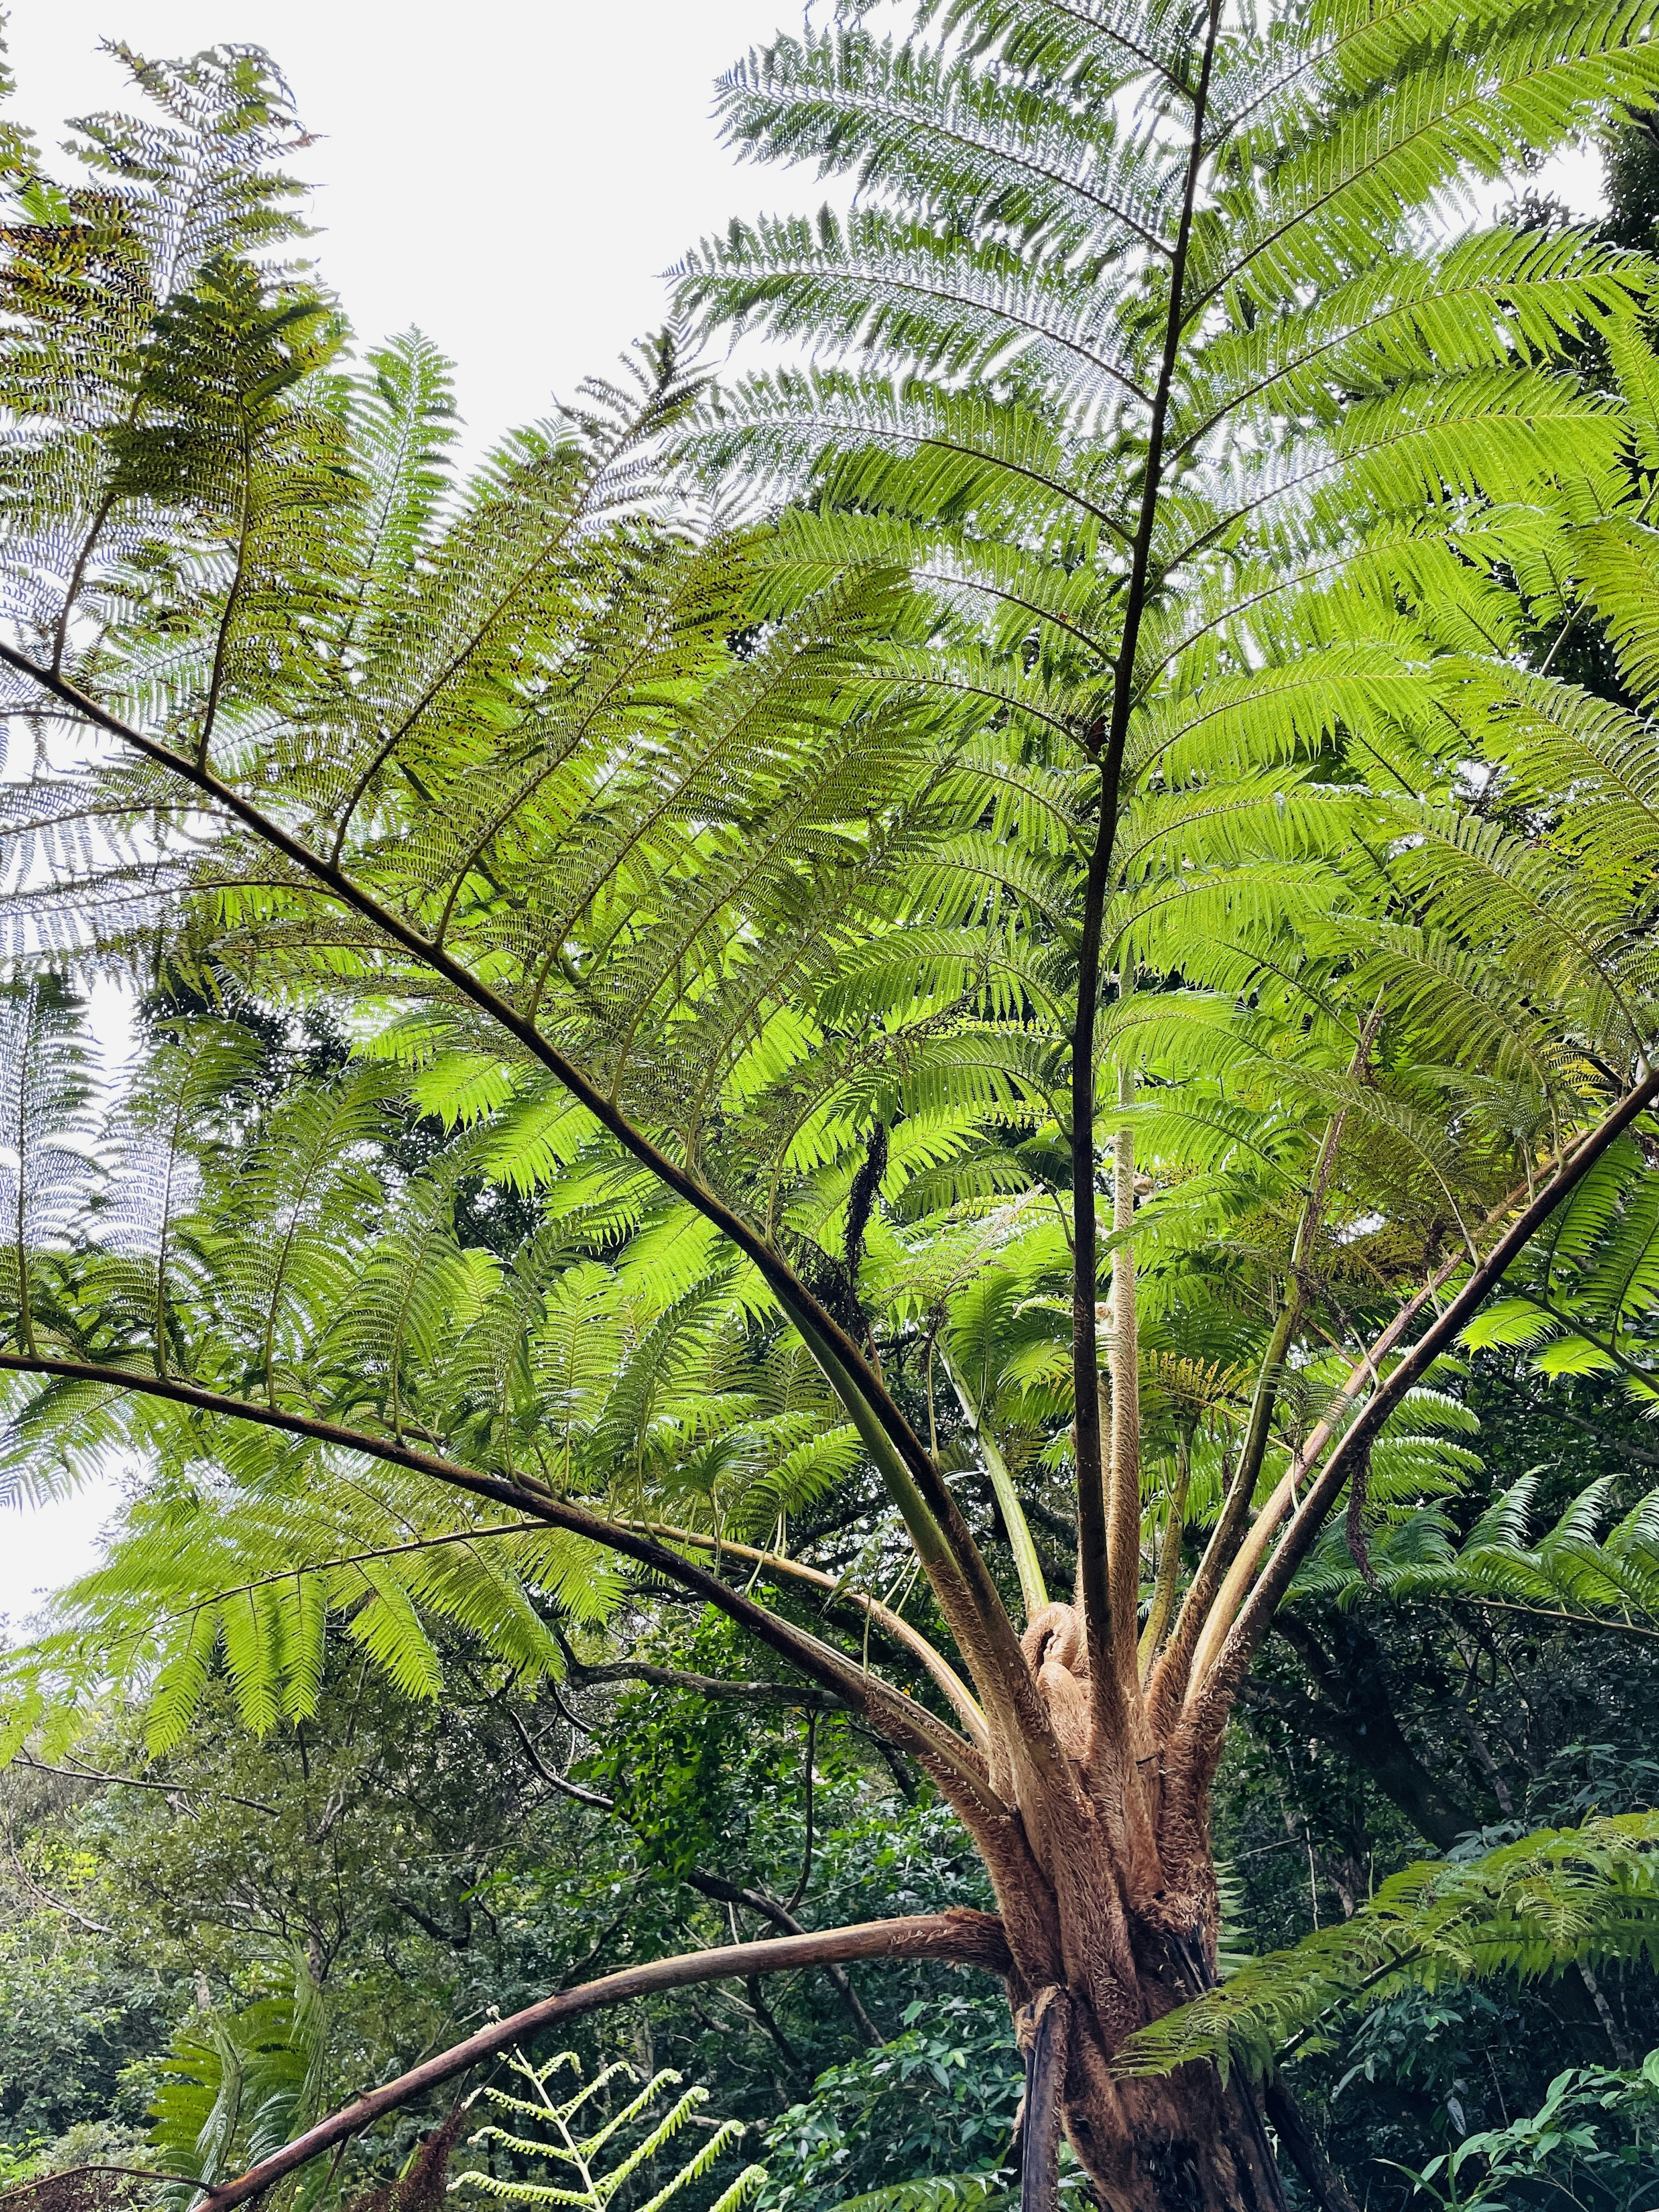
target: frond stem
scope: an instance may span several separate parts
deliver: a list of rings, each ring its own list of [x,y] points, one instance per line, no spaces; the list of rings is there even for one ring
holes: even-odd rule
[[[1108,1496],[1108,1565],[1110,1613],[1115,1658],[1127,1695],[1139,1688],[1137,1617],[1140,1563],[1140,1474],[1141,1468],[1138,1317],[1133,1234],[1134,1211],[1133,1131],[1121,1123],[1113,1139],[1113,1243],[1110,1255],[1111,1316],[1108,1356],[1111,1384]],[[1133,1103],[1133,1068],[1126,1062],[1118,1068],[1118,1104],[1125,1109]],[[1120,970],[1119,1001],[1127,997],[1132,987],[1132,965],[1126,958]]]
[[[975,1749],[902,1692],[866,1673],[826,1643],[795,1627],[662,1544],[623,1524],[609,1522],[551,1495],[342,1425],[215,1392],[173,1376],[158,1376],[92,1362],[48,1356],[0,1353],[0,1370],[103,1385],[121,1393],[155,1397],[228,1419],[240,1419],[393,1464],[497,1504],[506,1504],[634,1560],[690,1589],[744,1628],[791,1666],[849,1705],[931,1769],[949,1797],[989,1818],[1004,1809],[988,1789],[983,1760]]]
[[[839,1601],[864,1608],[866,1618],[918,1662],[934,1680],[979,1748],[987,1750],[989,1740],[984,1713],[965,1684],[933,1644],[898,1613],[875,1598],[846,1588],[844,1579],[799,1561],[712,1534],[656,1522],[623,1523],[641,1528],[665,1541],[691,1546],[744,1560],[766,1572],[802,1581],[825,1590]]]
[[[1229,1698],[1296,1571],[1326,1520],[1347,1477],[1389,1415],[1439,1356],[1451,1346],[1507,1270],[1607,1149],[1659,1096],[1659,1070],[1635,1085],[1556,1172],[1383,1381],[1376,1381],[1371,1396],[1340,1440],[1291,1519],[1289,1525],[1214,1659],[1208,1679],[1196,1683],[1194,1695],[1211,1707]],[[1213,1710],[1204,1717],[1213,1727]]]
[[[240,611],[247,565],[248,544],[252,520],[251,478],[252,464],[250,442],[245,428],[240,441],[241,467],[239,493],[236,556],[230,586],[218,628],[201,732],[196,745],[198,768],[206,769],[223,687],[231,636]]]
[[[1158,514],[1164,449],[1173,382],[1186,320],[1185,280],[1204,146],[1205,112],[1219,27],[1221,0],[1209,0],[1176,241],[1170,265],[1169,307],[1149,428],[1139,514],[1125,599],[1123,629],[1114,677],[1109,723],[1101,762],[1098,824],[1087,876],[1078,962],[1076,1023],[1072,1044],[1071,1147],[1073,1216],[1073,1345],[1079,1547],[1079,1586],[1085,1608],[1095,1725],[1113,1741],[1122,1740],[1122,1686],[1115,1659],[1110,1609],[1109,1549],[1096,1322],[1097,1234],[1095,1179],[1095,1036],[1101,981],[1102,933],[1118,822],[1125,752],[1133,709],[1135,657],[1148,594],[1152,549]]]
[[[1007,1463],[979,1407],[953,1365],[942,1342],[938,1343],[938,1355],[986,1464],[987,1474],[1006,1528],[1021,1588],[1022,1601],[1028,1622],[1048,1602],[1046,1583],[1030,1528]]]

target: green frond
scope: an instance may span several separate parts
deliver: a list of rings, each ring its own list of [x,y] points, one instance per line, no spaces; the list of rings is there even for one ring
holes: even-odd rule
[[[470,2144],[498,2143],[516,2158],[561,2178],[547,2181],[473,2170],[456,2173],[451,2188],[477,2191],[501,2202],[579,2207],[581,2212],[604,2212],[643,2166],[652,2162],[653,2180],[662,2168],[655,2163],[706,2101],[709,2093],[700,2086],[685,2088],[662,2110],[654,2111],[665,2092],[681,2089],[682,2075],[665,2069],[611,2105],[605,2118],[588,2133],[584,2112],[617,2080],[640,2083],[631,2066],[616,2061],[581,2084],[580,2060],[568,2051],[539,2067],[515,2051],[512,2067],[532,2094],[522,2097],[489,2085],[481,2094],[490,2105],[537,2124],[533,2133],[489,2124],[468,2138]],[[728,2155],[746,2131],[742,2124],[727,2120],[708,2127],[701,2142],[648,2198],[644,2212],[659,2212],[686,2189],[706,2179]],[[726,2187],[718,2202],[730,2212],[738,2212],[766,2179],[766,2169],[751,2164]],[[553,2095],[552,2078],[568,2066],[581,2085],[562,2101]],[[615,2163],[605,2164],[605,2154],[614,2144],[622,2151]]]
[[[1509,1976],[1531,1981],[1558,1975],[1570,1965],[1659,1960],[1659,1814],[1641,1814],[1596,1819],[1577,1829],[1545,1830],[1474,1858],[1424,1863],[1390,1877],[1345,1922],[1317,1931],[1293,1948],[1249,1961],[1219,1987],[1130,2036],[1115,2062],[1125,2073],[1160,2074],[1201,2056],[1259,2072],[1343,2017],[1413,1986],[1431,1989]]]

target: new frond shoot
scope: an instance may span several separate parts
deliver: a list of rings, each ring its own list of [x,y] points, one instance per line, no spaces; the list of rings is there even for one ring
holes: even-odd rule
[[[607,2212],[617,2194],[640,2177],[628,2200],[644,2212],[660,2212],[687,2190],[707,2180],[736,2148],[746,2130],[732,2119],[712,2124],[702,2117],[710,2093],[700,2085],[684,2086],[678,2070],[661,2069],[646,2081],[623,2060],[602,2066],[585,2082],[578,2055],[564,2051],[539,2066],[515,2050],[508,2063],[524,2086],[520,2094],[489,2084],[479,2094],[506,2119],[488,2124],[466,2138],[470,2148],[490,2148],[492,2166],[459,2170],[451,2176],[450,2191],[508,2203],[572,2208],[572,2212]],[[720,2186],[708,2212],[742,2212],[767,2179],[766,2167],[752,2162]],[[702,2134],[687,2156],[681,2138],[689,2125]],[[567,2071],[577,2083],[568,2097],[557,2095]]]

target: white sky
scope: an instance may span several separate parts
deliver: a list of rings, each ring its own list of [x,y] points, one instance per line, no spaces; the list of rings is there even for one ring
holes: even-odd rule
[[[416,323],[459,364],[459,396],[474,449],[514,422],[532,419],[665,317],[662,274],[690,245],[738,213],[819,204],[814,176],[738,167],[718,143],[710,116],[714,78],[746,50],[801,21],[801,0],[13,0],[8,40],[19,83],[15,111],[55,148],[63,118],[106,106],[134,107],[120,64],[97,50],[106,35],[152,56],[178,57],[225,40],[259,43],[276,57],[319,143],[304,157],[301,173],[318,185],[313,217],[324,232],[312,248],[364,337],[374,339]]]
[[[258,42],[276,56],[319,143],[303,161],[322,234],[312,249],[367,340],[416,324],[459,362],[459,400],[474,453],[592,373],[607,373],[628,343],[664,318],[663,273],[688,246],[739,213],[817,207],[823,194],[812,173],[738,168],[717,143],[710,116],[713,79],[745,49],[801,21],[800,0],[14,0],[7,40],[19,82],[15,112],[55,149],[66,117],[137,104],[118,64],[98,50],[106,35],[155,57],[181,56],[220,41]],[[112,1498],[98,1491],[43,1508],[0,1513],[0,1619],[21,1623],[36,1597],[90,1565]],[[1597,198],[1598,165],[1583,158],[1553,166],[1546,181],[1583,212]]]

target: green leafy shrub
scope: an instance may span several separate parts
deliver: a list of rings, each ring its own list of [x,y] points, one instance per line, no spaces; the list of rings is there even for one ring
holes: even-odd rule
[[[1659,2050],[1654,2051],[1638,2069],[1567,2069],[1556,2076],[1539,2112],[1498,2128],[1472,2134],[1411,2177],[1447,2212],[1515,2212],[1519,2206],[1564,2199],[1596,2212],[1649,2212],[1659,2185]]]

